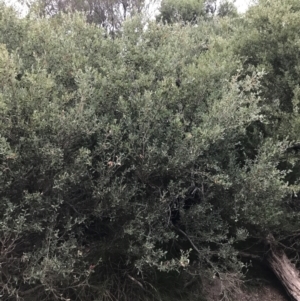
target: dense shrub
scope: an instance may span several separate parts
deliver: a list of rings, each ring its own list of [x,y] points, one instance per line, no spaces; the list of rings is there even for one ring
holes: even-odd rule
[[[287,150],[292,144],[286,139],[276,139],[276,135],[265,137],[259,126],[271,122],[265,108],[261,82],[266,76],[262,70],[243,65],[232,44],[232,34],[239,23],[226,18],[202,21],[195,27],[189,25],[152,23],[145,24],[137,17],[125,23],[121,36],[114,39],[107,37],[102,29],[88,23],[79,15],[59,15],[54,18],[36,18],[18,19],[12,11],[2,6],[0,16],[0,110],[0,173],[1,218],[0,227],[1,295],[6,300],[133,300],[190,298],[200,290],[199,282],[201,277],[214,275],[225,281],[228,275],[240,276],[243,265],[237,258],[240,242],[256,235],[262,238],[270,232],[280,235],[298,226],[296,213],[287,204],[296,184],[290,187],[286,180],[292,158],[287,158]],[[286,214],[292,214],[292,222],[286,223]]]

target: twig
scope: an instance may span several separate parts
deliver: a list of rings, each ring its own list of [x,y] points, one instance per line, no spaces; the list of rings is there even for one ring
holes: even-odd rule
[[[200,250],[198,249],[190,238],[185,232],[178,228],[176,228],[179,232],[183,234],[189,241],[196,252],[198,252],[198,254],[201,254]]]
[[[129,278],[136,283],[144,290],[145,290],[145,289],[141,283],[133,277],[127,274],[128,278]]]

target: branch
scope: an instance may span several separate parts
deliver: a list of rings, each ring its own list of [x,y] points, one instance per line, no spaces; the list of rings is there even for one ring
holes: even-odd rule
[[[248,253],[246,252],[241,251],[237,253],[239,254],[238,255],[245,258],[248,258],[260,261],[263,261],[263,258],[257,255]]]
[[[198,252],[198,254],[201,254],[200,250],[198,249],[190,238],[185,232],[178,228],[176,228],[179,232],[183,234],[189,241],[196,252]]]
[[[25,296],[35,292],[37,290],[43,287],[45,285],[39,284],[41,285],[37,285],[37,286],[27,290],[23,292],[19,292],[19,293],[21,296]]]

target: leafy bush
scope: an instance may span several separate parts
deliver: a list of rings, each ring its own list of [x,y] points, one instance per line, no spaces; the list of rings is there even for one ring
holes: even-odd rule
[[[122,35],[114,39],[107,37],[101,29],[88,23],[78,14],[57,16],[49,19],[18,19],[3,5],[0,21],[0,80],[1,84],[0,105],[1,110],[0,123],[1,142],[0,151],[1,190],[0,255],[2,277],[0,283],[2,297],[6,300],[146,300],[188,297],[196,291],[201,277],[216,275],[225,280],[233,275],[241,276],[242,263],[237,259],[238,243],[257,233],[262,236],[269,231],[278,232],[289,210],[284,201],[291,195],[292,189],[285,181],[289,169],[278,168],[291,144],[287,141],[265,139],[256,125],[267,121],[260,89],[264,72],[245,67],[232,49],[231,38],[234,24],[229,19],[203,21],[198,27],[149,23],[147,29],[138,17],[124,23]],[[195,279],[192,291],[189,286],[191,278]],[[173,287],[176,280],[179,294]],[[166,283],[166,287],[160,287],[159,282]]]

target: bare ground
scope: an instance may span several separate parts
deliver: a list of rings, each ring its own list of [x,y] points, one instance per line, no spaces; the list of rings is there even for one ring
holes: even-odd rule
[[[250,271],[248,276],[243,285],[238,284],[234,287],[230,289],[231,294],[225,295],[222,291],[226,285],[222,284],[219,279],[213,279],[204,283],[204,289],[207,301],[291,301],[284,288],[279,281],[275,276],[269,269],[262,267],[256,267]]]
[[[290,301],[290,299],[287,295],[283,290],[282,287],[277,287],[272,284],[265,284],[260,286],[254,287],[248,287],[246,286],[233,296],[224,297],[221,292],[221,289],[216,289],[216,285],[210,286],[210,290],[206,290],[206,300],[209,301]]]

